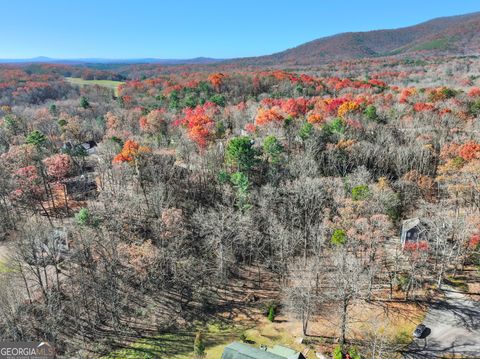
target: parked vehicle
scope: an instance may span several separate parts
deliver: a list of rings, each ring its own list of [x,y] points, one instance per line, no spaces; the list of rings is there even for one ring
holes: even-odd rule
[[[413,333],[413,336],[416,338],[421,338],[424,333],[426,329],[426,326],[422,324],[419,324],[416,328]]]

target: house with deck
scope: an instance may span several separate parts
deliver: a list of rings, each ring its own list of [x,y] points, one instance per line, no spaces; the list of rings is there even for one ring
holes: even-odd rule
[[[418,243],[423,238],[425,231],[423,227],[419,218],[411,218],[403,221],[402,223],[401,238],[400,236],[402,249],[404,248],[407,243]]]

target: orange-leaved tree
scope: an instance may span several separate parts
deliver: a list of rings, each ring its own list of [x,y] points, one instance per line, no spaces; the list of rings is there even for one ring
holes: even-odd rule
[[[137,162],[137,158],[142,154],[146,153],[150,151],[148,147],[140,146],[136,141],[132,140],[127,140],[119,154],[117,154],[113,160],[113,163],[125,163],[123,162],[135,164]]]
[[[212,85],[215,89],[217,91],[219,91],[225,77],[225,75],[221,73],[213,73],[215,74],[211,74],[208,76],[208,80]]]
[[[112,162],[115,164],[126,163],[134,167],[138,182],[141,188],[146,202],[147,208],[149,208],[149,204],[146,192],[145,186],[142,180],[141,169],[141,157],[150,151],[149,147],[141,146],[135,141],[130,139],[125,142],[123,147],[119,154],[115,156]]]

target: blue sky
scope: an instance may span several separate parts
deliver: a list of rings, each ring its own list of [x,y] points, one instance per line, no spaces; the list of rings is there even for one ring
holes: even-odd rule
[[[97,57],[108,58],[138,58],[145,57],[168,58],[190,58],[200,56],[224,58],[263,55],[283,50],[317,38],[347,31],[361,31],[408,26],[436,17],[480,11],[480,0],[358,0],[328,0],[274,0],[197,0],[0,0],[0,10],[2,14],[0,22],[0,58],[25,58],[39,56],[62,58]]]

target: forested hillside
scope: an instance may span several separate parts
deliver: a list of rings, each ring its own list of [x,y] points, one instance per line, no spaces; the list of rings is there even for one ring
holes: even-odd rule
[[[433,55],[478,55],[480,50],[480,12],[463,15],[439,18],[404,28],[344,33],[318,39],[281,52],[265,56],[235,60],[244,64],[296,66],[301,65],[316,65],[341,60],[381,57],[396,55],[416,56]]]
[[[41,338],[55,344],[62,358],[189,358],[203,354],[198,332],[204,333],[207,358],[220,358],[222,348],[231,341],[292,344],[312,359],[315,351],[356,351],[369,358],[397,358],[408,347],[413,329],[443,286],[455,286],[466,292],[478,292],[480,253],[480,134],[480,60],[475,57],[428,58],[420,59],[376,59],[339,62],[298,71],[242,67],[232,64],[175,66],[145,65],[116,65],[107,68],[45,64],[0,66],[0,334],[3,339],[22,341]],[[403,220],[418,218],[418,239],[401,241]],[[116,91],[88,80],[122,80]],[[65,78],[83,78],[82,88]],[[437,31],[438,21],[426,25]]]

